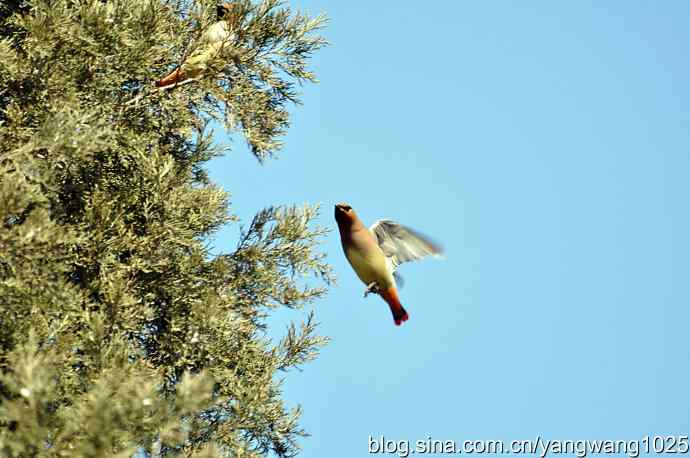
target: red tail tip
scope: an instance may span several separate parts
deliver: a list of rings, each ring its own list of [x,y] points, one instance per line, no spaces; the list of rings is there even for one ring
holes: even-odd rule
[[[388,304],[392,313],[394,320],[395,325],[398,326],[409,319],[409,315],[400,303],[397,293],[396,289],[393,287],[381,292],[381,295]]]
[[[405,312],[403,308],[403,315],[399,317],[394,317],[394,321],[396,326],[400,326],[401,324],[409,319],[409,316],[406,311]]]

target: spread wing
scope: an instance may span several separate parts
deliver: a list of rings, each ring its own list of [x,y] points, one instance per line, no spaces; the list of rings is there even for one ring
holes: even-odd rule
[[[370,231],[374,234],[381,249],[392,264],[394,270],[400,263],[422,259],[427,256],[442,257],[443,251],[441,247],[430,239],[411,229],[395,222],[391,220],[378,220],[370,227]]]

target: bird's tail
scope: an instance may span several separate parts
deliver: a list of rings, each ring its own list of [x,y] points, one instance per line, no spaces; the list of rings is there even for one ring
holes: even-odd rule
[[[166,87],[170,85],[178,83],[184,79],[184,73],[178,68],[163,78],[155,82],[156,87]]]
[[[406,321],[410,318],[408,314],[400,302],[397,291],[395,287],[392,287],[385,290],[380,293],[383,298],[389,306],[393,316],[395,324],[399,326],[402,322]]]

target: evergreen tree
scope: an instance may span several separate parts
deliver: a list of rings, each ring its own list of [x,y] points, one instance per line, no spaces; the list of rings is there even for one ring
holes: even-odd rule
[[[210,254],[207,240],[220,226],[239,223],[230,211],[228,194],[209,181],[203,166],[225,149],[213,144],[208,124],[215,121],[246,140],[252,153],[262,162],[280,148],[280,138],[289,125],[288,106],[299,101],[294,86],[315,79],[306,66],[310,54],[325,44],[317,32],[325,20],[295,13],[278,0],[236,0],[233,42],[209,62],[202,76],[191,83],[160,90],[151,84],[193,54],[205,29],[218,20],[214,0],[11,0],[0,5],[0,456],[127,456],[144,453],[155,456],[293,456],[299,449],[299,409],[288,409],[281,400],[280,373],[313,359],[326,338],[316,335],[313,315],[290,327],[282,340],[272,341],[266,335],[266,316],[277,307],[301,308],[324,294],[333,276],[317,247],[325,230],[313,224],[317,206],[262,209],[241,232],[237,245],[218,255]]]

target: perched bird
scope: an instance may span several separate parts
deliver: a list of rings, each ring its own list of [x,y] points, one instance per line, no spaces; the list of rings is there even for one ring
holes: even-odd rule
[[[219,20],[210,26],[204,31],[194,52],[184,61],[182,65],[155,83],[157,87],[165,87],[177,84],[189,79],[195,79],[201,76],[208,68],[208,64],[221,55],[223,51],[229,47],[234,40],[234,31],[240,18],[240,10],[236,3],[225,3],[218,6],[217,13]]]
[[[400,283],[401,279],[396,272],[397,266],[404,262],[416,260],[429,256],[441,257],[442,253],[441,247],[413,230],[390,220],[378,220],[368,230],[364,225],[350,205],[343,203],[335,204],[335,217],[341,237],[341,242],[345,255],[358,277],[366,284],[365,297],[372,292],[379,294],[389,306],[396,326],[408,320],[409,316],[400,302],[397,290],[396,278]]]

